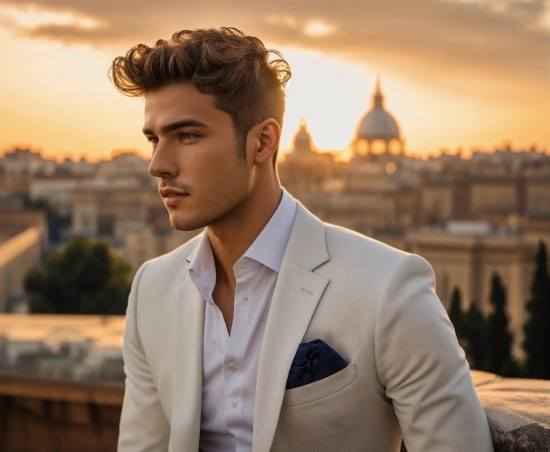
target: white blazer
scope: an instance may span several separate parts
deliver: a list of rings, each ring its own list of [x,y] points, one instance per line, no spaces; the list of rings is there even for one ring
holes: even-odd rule
[[[346,229],[323,223],[300,204],[273,296],[260,356],[256,393],[252,452],[285,451],[308,452],[384,452],[399,451],[402,435],[408,452],[448,451],[481,452],[493,450],[487,419],[474,389],[463,350],[459,347],[453,327],[434,291],[434,274],[428,263],[420,257],[400,251]],[[153,451],[198,452],[200,431],[203,327],[205,303],[189,277],[188,266],[198,241],[194,239],[170,253],[145,263],[135,276],[127,310],[124,346],[126,388],[120,424],[119,452]],[[290,366],[299,344],[319,338],[324,340],[347,360],[347,368],[321,381],[286,391],[285,386]]]

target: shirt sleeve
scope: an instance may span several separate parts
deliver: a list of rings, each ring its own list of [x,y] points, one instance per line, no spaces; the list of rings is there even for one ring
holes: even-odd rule
[[[142,451],[153,452],[167,451],[170,433],[170,427],[161,406],[156,386],[151,373],[148,362],[140,341],[137,328],[137,306],[139,282],[147,264],[144,264],[137,273],[133,282],[127,309],[123,345],[124,369],[126,373],[124,398],[121,417],[118,444],[118,452],[138,452]]]
[[[435,280],[432,268],[423,258],[415,255],[407,255],[396,264],[387,281],[377,315],[377,323],[375,337],[375,348],[378,377],[393,405],[403,434],[403,440],[408,452],[421,452],[469,451],[488,452],[493,450],[488,423],[473,384],[464,352],[458,343],[455,332],[446,312],[434,291]]]

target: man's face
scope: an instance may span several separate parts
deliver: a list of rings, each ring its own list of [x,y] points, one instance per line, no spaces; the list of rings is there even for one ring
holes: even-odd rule
[[[159,191],[170,216],[171,225],[178,230],[193,230],[221,221],[234,211],[246,198],[249,192],[249,177],[250,171],[246,161],[237,153],[237,143],[232,119],[229,114],[214,107],[214,95],[200,93],[192,83],[180,83],[167,86],[147,94],[145,101],[145,115],[143,132],[153,146],[153,155],[149,170],[159,183]]]

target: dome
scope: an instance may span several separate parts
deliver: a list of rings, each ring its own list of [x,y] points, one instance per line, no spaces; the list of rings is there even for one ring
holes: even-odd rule
[[[373,97],[374,103],[373,107],[361,120],[357,129],[357,139],[364,139],[371,141],[380,139],[386,141],[394,139],[400,140],[400,135],[399,128],[396,121],[391,114],[384,109],[383,100],[383,95],[381,94],[379,81],[377,81],[376,91]]]
[[[300,126],[294,138],[294,153],[299,154],[307,154],[312,151],[312,143],[311,136],[307,128],[305,118],[302,118],[300,122]]]

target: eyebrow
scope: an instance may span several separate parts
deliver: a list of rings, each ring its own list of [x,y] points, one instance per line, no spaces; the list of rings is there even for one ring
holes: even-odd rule
[[[181,128],[190,126],[201,127],[207,127],[207,124],[195,119],[183,119],[185,120],[180,120],[170,124],[165,125],[161,127],[161,133],[165,134]],[[142,130],[143,134],[148,135],[156,135],[151,129],[143,128]]]

